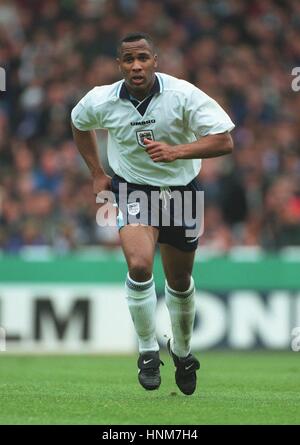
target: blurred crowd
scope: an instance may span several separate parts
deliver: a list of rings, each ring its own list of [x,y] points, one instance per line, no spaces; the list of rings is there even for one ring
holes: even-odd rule
[[[300,244],[300,93],[292,89],[292,69],[300,65],[300,2],[296,0],[116,0],[26,0],[12,1],[0,0],[0,66],[6,69],[6,92],[0,92],[0,251],[17,252],[25,246],[53,246],[58,252],[66,252],[86,246],[119,246],[117,229],[99,227],[96,222],[96,206],[89,173],[73,143],[70,128],[70,111],[82,96],[96,85],[111,83],[120,78],[115,61],[117,40],[127,32],[142,31],[152,35],[159,50],[159,70],[190,81],[214,98],[224,107],[237,126],[232,134],[235,144],[234,155],[204,161],[199,178],[205,191],[205,230],[199,244],[226,252],[234,246],[261,247],[272,250]],[[106,133],[101,130],[98,134],[102,160],[109,174],[106,158]]]

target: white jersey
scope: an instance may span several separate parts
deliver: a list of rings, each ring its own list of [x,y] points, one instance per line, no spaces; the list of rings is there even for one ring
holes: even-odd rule
[[[198,175],[201,167],[201,159],[179,159],[168,163],[152,161],[145,149],[142,139],[146,138],[164,142],[172,146],[194,142],[203,136],[225,132],[233,129],[234,125],[230,118],[217,102],[189,82],[161,73],[156,73],[156,80],[149,96],[140,102],[129,96],[124,80],[119,81],[114,84],[96,87],[86,94],[74,108],[71,115],[73,124],[77,129],[82,130],[104,129],[108,130],[108,157],[109,165],[116,174],[124,178],[127,182],[157,186],[169,186],[186,185]]]

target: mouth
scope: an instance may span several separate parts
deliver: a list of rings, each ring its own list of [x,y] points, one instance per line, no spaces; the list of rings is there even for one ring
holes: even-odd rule
[[[136,75],[131,77],[131,82],[136,85],[139,85],[143,83],[144,81],[144,77],[140,75]]]

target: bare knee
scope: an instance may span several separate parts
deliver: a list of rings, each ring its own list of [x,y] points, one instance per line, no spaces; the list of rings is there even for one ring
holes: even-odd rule
[[[152,273],[152,262],[144,258],[140,258],[136,257],[138,258],[132,258],[128,263],[129,273],[130,279],[131,277],[134,281],[141,282],[147,281],[151,279]]]
[[[184,273],[180,273],[167,277],[167,281],[170,288],[174,290],[179,292],[183,292],[187,290],[190,286],[191,274],[186,272]]]

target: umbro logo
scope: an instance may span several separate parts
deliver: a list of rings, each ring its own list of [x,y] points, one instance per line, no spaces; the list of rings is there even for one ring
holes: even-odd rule
[[[131,124],[131,126],[143,125],[152,124],[156,122],[156,120],[154,119],[152,119],[150,120],[141,121],[133,122],[129,123]]]
[[[150,360],[144,360],[143,363],[145,365],[151,362],[153,359],[148,359]]]

